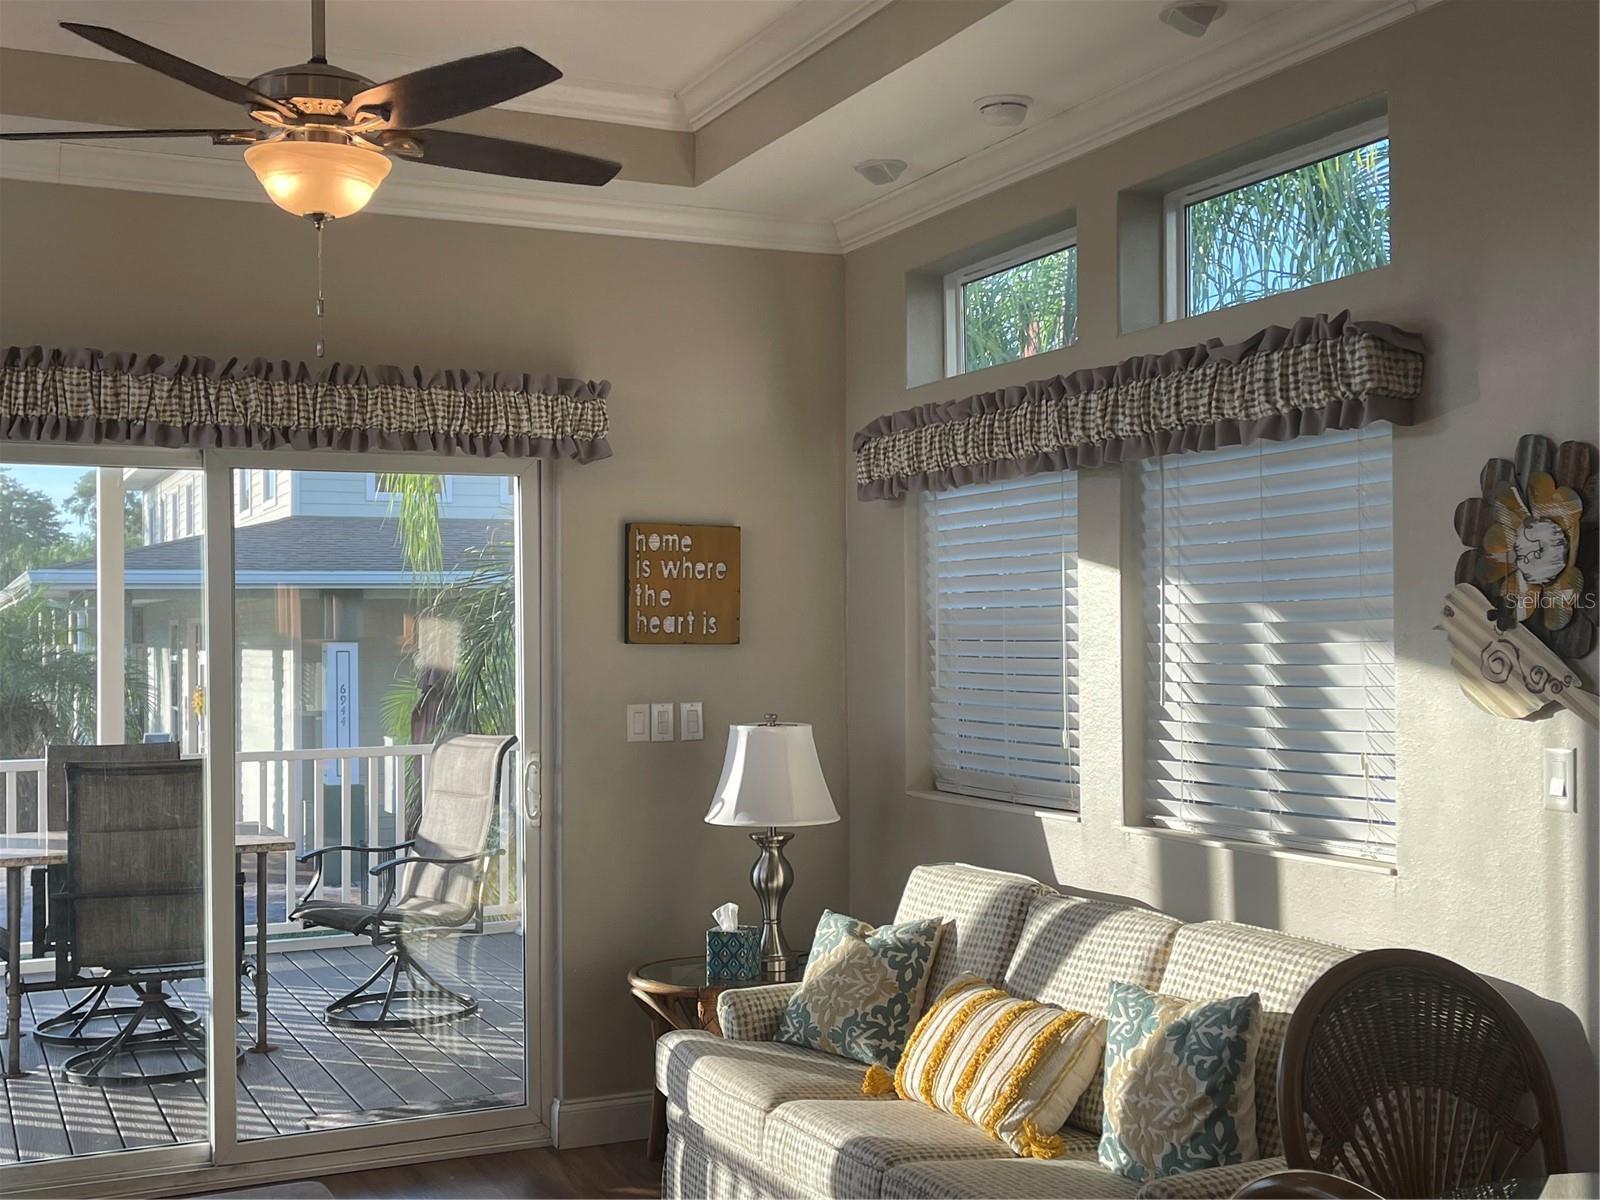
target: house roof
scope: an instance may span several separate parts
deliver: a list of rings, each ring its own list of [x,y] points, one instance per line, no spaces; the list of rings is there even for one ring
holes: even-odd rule
[[[234,534],[237,585],[410,589],[416,580],[403,559],[397,522],[386,518],[302,515],[238,528]],[[124,562],[124,585],[126,590],[199,588],[204,538],[193,536],[127,550]],[[440,519],[446,581],[464,579],[474,567],[472,550],[496,541],[509,547],[512,540],[512,521]],[[95,563],[92,558],[31,569],[14,579],[0,594],[0,600],[40,587],[52,590],[91,589],[95,583]]]

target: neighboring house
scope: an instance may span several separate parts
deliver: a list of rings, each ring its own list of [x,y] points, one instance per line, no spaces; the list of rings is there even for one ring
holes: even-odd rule
[[[238,592],[235,639],[239,648],[240,750],[251,751],[381,745],[388,733],[382,701],[396,686],[417,635],[415,576],[404,563],[392,501],[372,473],[253,470],[236,472],[235,563]],[[187,752],[198,753],[203,745],[205,668],[202,634],[203,507],[199,472],[141,468],[126,472],[126,487],[144,493],[146,545],[125,552],[128,657],[145,663],[145,729],[173,734]],[[462,578],[477,547],[512,541],[512,504],[509,480],[496,476],[442,476],[440,511],[445,580]],[[91,629],[97,567],[92,558],[30,570],[10,583],[0,597],[39,589],[74,614],[76,627]],[[244,771],[243,809],[250,814],[264,797],[270,816],[287,783],[281,766],[265,779]],[[324,782],[338,784],[337,771],[324,767]]]

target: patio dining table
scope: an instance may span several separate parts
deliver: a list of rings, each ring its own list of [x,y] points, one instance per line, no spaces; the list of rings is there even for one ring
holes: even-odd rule
[[[64,982],[55,980],[29,985],[22,980],[22,906],[24,874],[34,868],[59,866],[67,862],[66,834],[34,835],[0,835],[0,867],[5,870],[7,905],[4,941],[7,970],[6,997],[7,1030],[4,1074],[10,1077],[20,1077],[21,999],[27,990],[63,990]],[[257,1053],[267,1050],[267,1014],[268,980],[267,960],[268,906],[267,855],[277,852],[294,852],[297,843],[279,833],[252,829],[238,831],[235,838],[236,862],[247,853],[256,855],[256,912],[253,972],[256,1006],[256,1035],[252,1049]],[[93,987],[93,976],[65,983],[66,987]]]

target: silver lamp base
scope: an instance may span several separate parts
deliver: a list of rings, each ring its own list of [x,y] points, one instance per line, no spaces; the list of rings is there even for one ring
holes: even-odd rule
[[[762,913],[762,930],[760,942],[760,953],[764,977],[771,982],[786,982],[796,977],[796,957],[787,943],[781,927],[781,916],[783,901],[793,885],[793,870],[783,853],[783,848],[794,835],[773,828],[748,835],[762,851],[752,868],[751,881],[760,902]]]

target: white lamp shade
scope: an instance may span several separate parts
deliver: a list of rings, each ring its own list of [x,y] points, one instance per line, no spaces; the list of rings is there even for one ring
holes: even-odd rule
[[[811,725],[798,723],[731,725],[723,771],[704,821],[715,825],[789,828],[834,823],[839,820],[817,756]]]

